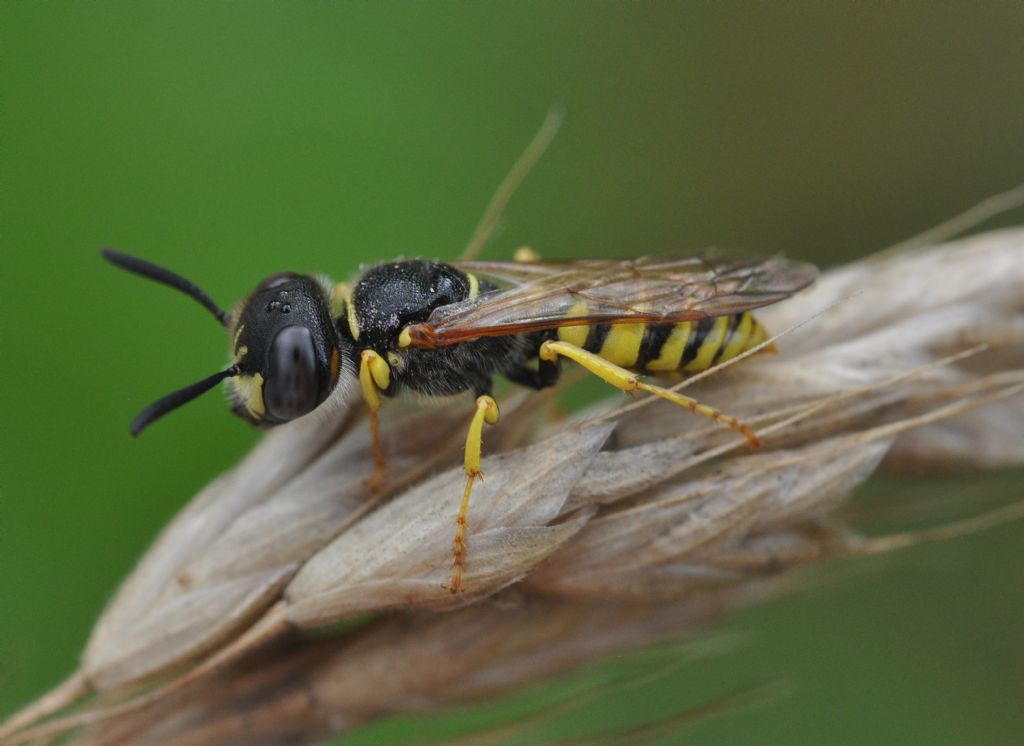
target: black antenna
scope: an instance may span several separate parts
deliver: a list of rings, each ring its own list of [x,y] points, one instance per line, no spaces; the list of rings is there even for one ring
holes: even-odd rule
[[[224,379],[237,375],[240,370],[239,366],[233,365],[226,369],[163,397],[150,405],[136,416],[131,425],[130,429],[132,436],[138,436],[143,429],[161,417],[189,402],[211,389]]]
[[[178,290],[188,295],[200,303],[212,313],[222,325],[228,326],[230,319],[230,315],[219,307],[208,295],[192,282],[169,270],[149,262],[109,248],[105,248],[101,250],[102,256],[114,265],[133,273],[169,286]]]

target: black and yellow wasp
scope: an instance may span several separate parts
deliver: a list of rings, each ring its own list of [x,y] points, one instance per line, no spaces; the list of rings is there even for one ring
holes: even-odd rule
[[[418,259],[382,263],[366,270],[350,285],[334,284],[320,277],[284,272],[267,278],[231,313],[222,310],[197,286],[168,270],[108,248],[102,255],[119,267],[183,291],[209,309],[229,332],[232,363],[224,370],[158,400],[138,415],[130,429],[135,435],[157,419],[226,380],[234,411],[256,425],[273,426],[306,415],[323,403],[342,377],[356,377],[370,411],[376,467],[372,483],[379,486],[385,464],[376,427],[381,396],[391,397],[406,388],[434,397],[470,392],[477,398],[463,458],[467,480],[457,521],[450,591],[460,590],[466,550],[466,512],[473,482],[479,475],[483,424],[496,424],[500,413],[491,392],[495,374],[536,390],[552,385],[558,379],[560,358],[571,360],[623,391],[644,390],[736,429],[755,447],[758,439],[747,425],[711,407],[641,379],[641,374],[694,374],[738,355],[767,340],[767,333],[749,312],[787,297],[814,281],[814,266],[778,259],[751,261],[692,257],[562,262],[441,262]]]

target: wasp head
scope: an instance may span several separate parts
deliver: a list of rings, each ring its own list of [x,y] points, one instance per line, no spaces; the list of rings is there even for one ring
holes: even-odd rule
[[[222,310],[197,286],[175,273],[146,261],[106,248],[102,255],[118,267],[177,289],[201,303],[227,328],[231,337],[233,362],[228,368],[159,399],[140,413],[132,423],[131,432],[135,436],[155,420],[183,405],[226,380],[235,412],[255,425],[280,425],[310,412],[327,398],[337,383],[343,358],[342,339],[331,318],[331,291],[325,283],[305,275],[286,273],[270,276],[232,313]]]
[[[264,280],[233,316],[233,357],[239,373],[228,379],[235,412],[256,424],[273,425],[287,422],[310,412],[325,400],[337,381],[341,363],[341,341],[331,317],[330,293],[316,278],[283,272]]]

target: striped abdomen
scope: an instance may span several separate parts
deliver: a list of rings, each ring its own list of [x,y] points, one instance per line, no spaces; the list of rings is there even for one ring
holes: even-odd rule
[[[558,328],[558,339],[578,346],[624,368],[654,373],[674,372],[697,373],[738,355],[768,338],[766,330],[748,312],[691,322],[656,324],[626,323],[569,326]]]

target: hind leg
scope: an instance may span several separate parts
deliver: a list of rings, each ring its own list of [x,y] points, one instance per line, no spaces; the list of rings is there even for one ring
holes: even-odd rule
[[[556,363],[546,360],[538,360],[538,368],[534,369],[523,363],[502,372],[507,378],[514,383],[533,389],[539,390],[553,386],[559,378],[559,371]]]
[[[541,345],[539,353],[541,360],[554,361],[560,356],[570,359],[579,364],[608,383],[626,392],[642,390],[670,401],[684,407],[693,413],[702,415],[740,432],[746,439],[749,445],[754,448],[759,447],[759,440],[748,425],[714,408],[682,395],[664,388],[643,382],[639,376],[575,345],[563,341],[549,340]]]

